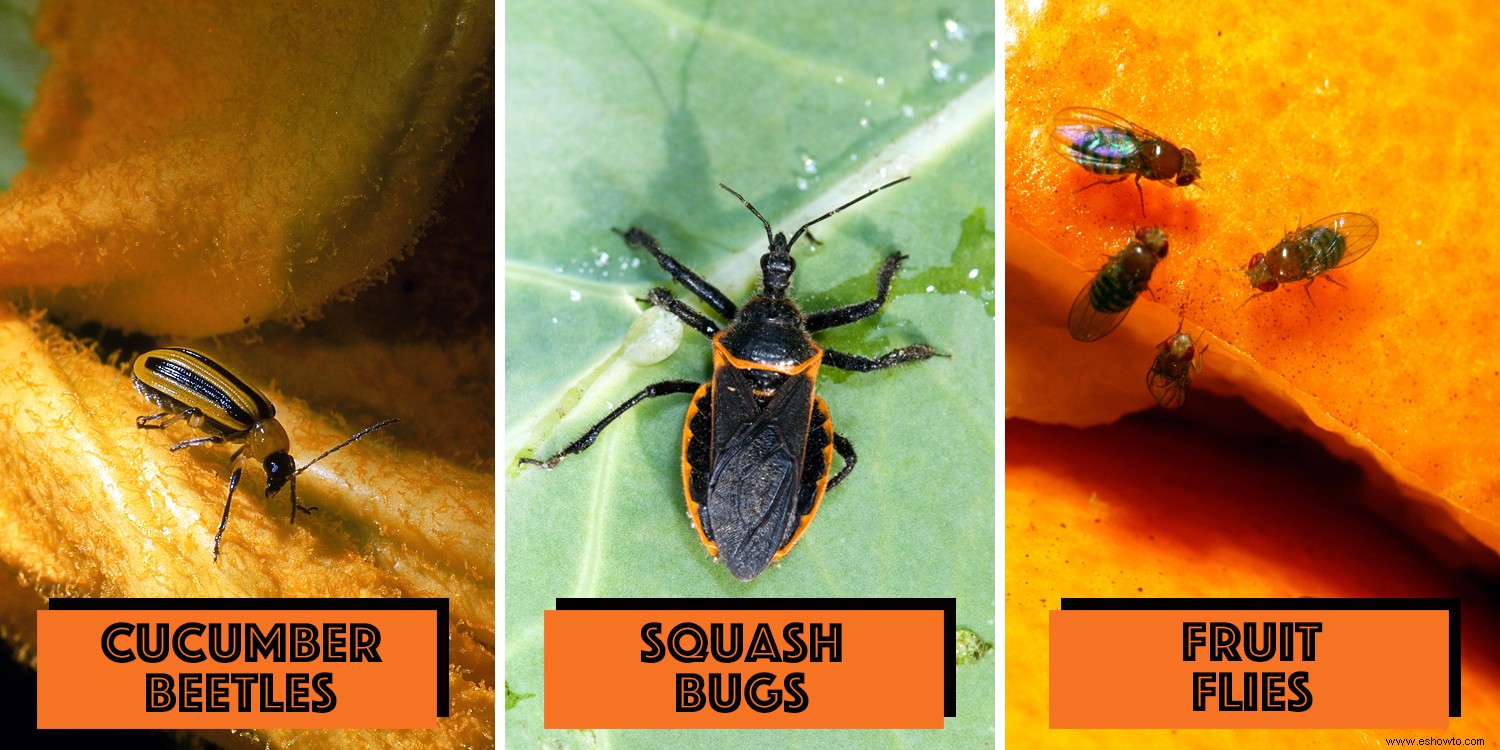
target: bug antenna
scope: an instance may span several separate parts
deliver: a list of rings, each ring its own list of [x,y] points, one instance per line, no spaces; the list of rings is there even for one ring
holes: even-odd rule
[[[809,227],[833,216],[847,208],[863,200],[880,191],[911,179],[909,175],[875,188],[816,218],[806,223],[794,233],[788,243],[789,250]]]
[[[766,218],[741,194],[720,182],[719,186],[739,199],[745,207],[749,209],[760,221],[764,226],[769,245],[774,244],[772,227]]]
[[[295,495],[295,476],[305,471],[320,460],[377,430],[400,421],[400,418],[390,418],[362,430],[333,448],[326,451],[296,470],[293,475],[291,480],[293,504],[295,509],[296,504]]]

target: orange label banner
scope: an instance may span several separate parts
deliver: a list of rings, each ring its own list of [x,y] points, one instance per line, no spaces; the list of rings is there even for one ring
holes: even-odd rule
[[[545,726],[549,728],[942,728],[944,715],[953,715],[953,600],[828,600],[806,601],[777,610],[776,600],[559,600],[560,609],[545,612]]]
[[[1446,728],[1450,715],[1458,716],[1458,600],[1308,599],[1244,600],[1104,600],[1064,599],[1063,610],[1050,612],[1050,723],[1053,728]]]
[[[38,728],[431,728],[447,710],[447,600],[206,600],[52,600],[52,609],[38,612]]]

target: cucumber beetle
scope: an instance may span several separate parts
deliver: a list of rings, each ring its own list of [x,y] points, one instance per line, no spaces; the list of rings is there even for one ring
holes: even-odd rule
[[[1120,182],[1133,175],[1141,202],[1142,214],[1146,214],[1140,180],[1144,178],[1184,187],[1195,183],[1200,177],[1199,161],[1191,150],[1178,147],[1167,140],[1114,114],[1099,109],[1083,107],[1068,107],[1055,114],[1051,142],[1060,154],[1095,174],[1118,177],[1114,179],[1101,179],[1080,189],[1084,190],[1096,185]]]
[[[1321,274],[1354,262],[1370,250],[1378,238],[1378,225],[1372,217],[1358,213],[1339,213],[1318,220],[1287,233],[1270,251],[1253,255],[1245,271],[1252,287],[1262,294],[1274,291],[1281,284],[1304,280],[1311,281]]]
[[[136,426],[140,429],[164,429],[180,420],[208,434],[172,445],[171,452],[203,444],[229,442],[243,443],[229,458],[234,469],[230,477],[229,491],[214,542],[214,561],[219,557],[221,541],[242,469],[241,458],[261,461],[267,478],[265,494],[268,499],[290,484],[291,520],[294,524],[297,512],[311,513],[317,508],[300,505],[296,495],[296,477],[318,461],[376,430],[399,421],[393,417],[368,427],[299,468],[289,452],[290,444],[285,430],[275,418],[275,407],[262,393],[203,353],[188,348],[172,347],[149,351],[137,357],[132,366],[135,388],[164,412],[137,417]]]
[[[1179,325],[1175,333],[1157,346],[1158,352],[1147,374],[1148,389],[1159,405],[1168,409],[1180,407],[1185,401],[1187,389],[1196,373],[1201,373],[1203,368],[1203,358],[1208,348],[1197,349],[1198,342],[1189,335],[1181,332],[1184,320],[1179,320]]]
[[[662,288],[651,289],[648,300],[712,340],[713,374],[708,383],[674,379],[649,385],[612,411],[576,440],[545,460],[522,458],[519,462],[553,469],[563,458],[586,450],[609,424],[643,400],[670,394],[691,394],[682,441],[682,477],[689,515],[703,545],[739,580],[749,581],[786,554],[810,525],[826,490],[845,480],[858,460],[850,440],[834,431],[827,404],[814,393],[818,370],[824,365],[848,371],[867,372],[938,356],[929,345],[909,345],[872,358],[821,348],[811,334],[873,316],[886,301],[894,276],[906,256],[898,252],[888,256],[876,273],[876,295],[864,302],[806,314],[786,295],[795,266],[790,249],[809,228],[879,191],[910,178],[902,178],[876,188],[802,225],[788,241],[743,195],[721,184],[721,188],[735,196],[764,226],[769,247],[761,258],[762,290],[742,306],[735,305],[722,292],[662,250],[654,236],[637,226],[621,233],[628,245],[649,252],[662,268],[729,323],[723,327]],[[833,452],[839,453],[844,466],[830,478]]]
[[[1145,291],[1157,264],[1168,253],[1169,243],[1166,233],[1155,227],[1138,228],[1124,248],[1109,258],[1093,279],[1082,288],[1071,307],[1068,320],[1070,333],[1077,341],[1088,342],[1099,339],[1110,333],[1123,321],[1141,292]]]

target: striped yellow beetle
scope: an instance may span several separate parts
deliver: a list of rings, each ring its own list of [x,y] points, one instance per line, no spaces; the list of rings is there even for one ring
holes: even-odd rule
[[[310,513],[317,508],[298,504],[295,477],[320,460],[376,430],[399,421],[390,418],[361,431],[298,469],[289,451],[289,437],[275,417],[275,407],[263,394],[203,353],[188,348],[172,347],[149,351],[136,358],[133,365],[134,385],[148,400],[167,411],[138,417],[135,425],[141,429],[163,429],[181,420],[208,434],[203,437],[189,439],[172,446],[171,451],[209,443],[233,442],[244,443],[229,459],[234,468],[229,481],[229,491],[214,542],[214,561],[218,560],[221,540],[228,520],[232,498],[241,475],[240,458],[262,461],[267,479],[265,494],[268,499],[289,483],[291,488],[291,520],[294,524],[297,512]]]

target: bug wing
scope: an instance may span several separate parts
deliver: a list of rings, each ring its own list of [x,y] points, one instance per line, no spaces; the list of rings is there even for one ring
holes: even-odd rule
[[[1319,220],[1310,225],[1305,231],[1320,227],[1332,228],[1341,234],[1345,241],[1345,248],[1342,256],[1334,268],[1345,266],[1357,260],[1370,250],[1378,239],[1379,231],[1377,223],[1372,217],[1357,213],[1340,213]]]
[[[1148,389],[1159,406],[1168,409],[1179,408],[1185,401],[1187,388],[1191,380],[1191,372],[1180,378],[1174,378],[1162,373],[1159,366],[1161,359],[1166,354],[1160,354],[1147,375],[1147,381]]]
[[[723,408],[727,402],[714,404],[715,451],[702,512],[707,513],[721,561],[738,580],[750,580],[764,570],[793,534],[797,523],[803,460],[812,405],[812,378],[789,377],[763,409],[756,407],[752,399],[734,409]],[[730,379],[745,381],[746,388],[733,391],[739,396],[749,393],[748,381],[736,372]],[[716,382],[716,390],[726,384]]]
[[[1103,312],[1093,304],[1092,293],[1098,279],[1098,275],[1083,287],[1074,302],[1070,311],[1068,321],[1070,333],[1077,341],[1088,342],[1100,339],[1114,330],[1123,320],[1129,312],[1129,306],[1117,312]]]
[[[1096,108],[1070,107],[1059,111],[1054,117],[1051,141],[1054,149],[1064,156],[1092,170],[1118,170],[1121,164],[1134,164],[1140,160],[1139,145],[1142,140],[1158,139],[1155,135],[1116,115]],[[1111,131],[1119,136],[1105,139],[1103,143],[1094,142],[1092,148],[1084,148],[1079,145],[1102,130]]]

